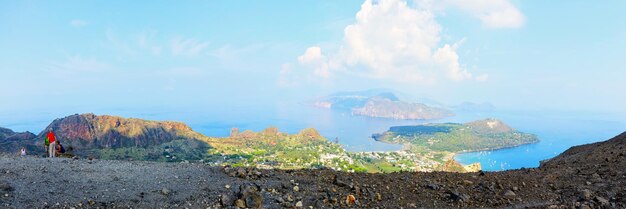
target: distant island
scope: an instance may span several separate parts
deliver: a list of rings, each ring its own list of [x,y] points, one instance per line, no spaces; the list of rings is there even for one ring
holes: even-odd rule
[[[500,120],[490,118],[461,124],[457,123],[443,123],[408,126],[394,126],[384,133],[376,134],[372,136],[375,140],[388,143],[403,144],[405,150],[422,155],[429,155],[433,156],[434,160],[445,161],[449,161],[455,153],[500,149],[538,142],[538,138],[534,135],[517,131]]]
[[[406,150],[390,152],[348,152],[339,144],[329,141],[311,127],[294,134],[283,133],[273,126],[260,132],[244,131],[233,128],[229,137],[209,137],[194,131],[184,123],[169,121],[153,121],[104,115],[96,115],[90,113],[72,115],[54,120],[46,129],[37,135],[26,132],[17,133],[7,129],[0,129],[0,152],[9,153],[17,153],[22,146],[31,154],[44,156],[43,139],[48,129],[52,127],[58,138],[68,151],[63,157],[73,157],[124,160],[141,160],[167,162],[198,162],[213,165],[250,166],[267,169],[327,168],[335,170],[353,172],[431,171],[448,171],[463,172],[480,170],[479,164],[465,168],[448,156],[453,152],[510,146],[517,143],[509,143],[497,137],[509,136],[500,132],[510,132],[510,127],[498,123],[482,126],[478,123],[468,123],[476,132],[492,134],[493,140],[474,143],[482,146],[470,146],[460,143],[452,143],[452,149],[432,140],[427,143],[433,143],[433,147],[422,146],[417,140],[419,129],[403,127],[391,127],[392,131],[377,135],[376,139],[387,142],[405,144]],[[448,134],[458,132],[457,136],[471,136],[460,128],[465,125],[443,124]],[[427,127],[438,127],[442,125],[428,125]],[[441,140],[449,136],[441,135]],[[521,134],[520,139],[528,135]],[[471,140],[481,140],[476,137]]]
[[[370,117],[387,118],[403,120],[415,120],[438,119],[455,115],[451,111],[443,108],[430,106],[422,103],[402,101],[391,91],[383,90],[366,90],[368,91],[343,92],[332,94],[310,102],[308,103],[316,107],[325,108],[349,112],[354,115],[361,115]]]

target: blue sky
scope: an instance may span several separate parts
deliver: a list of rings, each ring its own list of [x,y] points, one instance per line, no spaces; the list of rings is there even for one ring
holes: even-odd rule
[[[48,1],[2,1],[0,9],[0,88],[3,92],[0,113],[13,113],[34,110],[88,110],[92,108],[160,107],[177,108],[217,105],[268,104],[284,100],[303,100],[337,91],[388,88],[452,105],[467,101],[492,103],[501,109],[585,111],[623,114],[626,103],[626,68],[623,63],[626,46],[626,16],[623,12],[626,2],[469,0],[418,1],[383,0],[379,1]]]

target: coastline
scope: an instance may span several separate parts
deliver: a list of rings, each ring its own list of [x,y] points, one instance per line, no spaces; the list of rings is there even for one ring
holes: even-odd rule
[[[469,153],[485,151],[493,151],[507,149],[514,148],[527,145],[539,143],[541,141],[539,140],[536,141],[527,143],[517,144],[519,145],[504,146],[495,148],[491,148],[475,150],[467,150],[456,152],[454,152],[458,154]]]
[[[459,154],[472,153],[480,152],[485,151],[493,151],[510,149],[519,147],[527,145],[535,144],[540,142],[541,141],[537,138],[535,141],[521,144],[508,146],[504,146],[493,148],[482,149],[476,150],[466,150],[458,152],[452,152],[441,159],[444,161],[453,160],[457,162],[463,166],[467,166],[476,163],[481,163],[477,161],[469,163],[463,163],[457,158]],[[403,148],[397,151],[408,151],[407,147],[411,145],[409,144],[401,144]],[[376,138],[372,137],[375,141],[384,143],[389,144],[394,144],[396,143],[392,143],[385,140],[377,140]]]
[[[472,151],[463,151],[454,153],[453,159],[457,162],[459,162],[461,165],[466,166],[475,163],[479,162],[478,161],[467,164],[462,163],[458,158],[457,158],[459,154],[463,154],[474,153],[485,151],[497,151],[516,148],[523,146],[539,143],[540,141],[541,140],[536,140],[538,141],[527,143],[525,143],[513,146],[506,146],[497,148],[489,149],[484,149]]]

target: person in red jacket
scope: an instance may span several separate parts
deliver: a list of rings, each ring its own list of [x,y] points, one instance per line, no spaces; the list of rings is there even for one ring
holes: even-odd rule
[[[51,158],[55,157],[56,145],[56,138],[54,133],[52,129],[53,128],[49,128],[49,132],[47,134],[47,138],[49,142],[48,151],[48,156]]]

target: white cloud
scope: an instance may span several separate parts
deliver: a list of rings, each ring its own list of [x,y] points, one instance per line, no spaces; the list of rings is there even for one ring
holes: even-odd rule
[[[456,47],[445,44],[443,47],[438,49],[433,56],[434,61],[442,67],[446,72],[448,78],[455,81],[459,81],[473,78],[472,75],[465,69],[461,68],[458,60],[459,58],[455,51]]]
[[[446,44],[439,48],[442,28],[436,21],[434,15],[430,11],[411,7],[405,1],[397,0],[381,0],[376,3],[370,0],[366,0],[361,6],[361,10],[356,15],[356,22],[344,28],[344,40],[337,52],[326,54],[322,53],[322,48],[315,46],[309,47],[302,56],[298,57],[299,64],[305,68],[312,68],[313,75],[323,78],[327,78],[335,72],[342,71],[360,76],[381,79],[387,79],[399,81],[431,83],[444,76],[456,81],[468,79],[473,76],[459,65],[456,48]]]
[[[330,72],[328,59],[321,53],[321,48],[316,46],[307,48],[307,49],[303,55],[298,57],[299,64],[312,66],[314,71],[314,75],[324,78],[330,77]]]
[[[455,7],[467,12],[471,15],[481,20],[483,25],[489,28],[517,28],[523,26],[525,21],[525,17],[519,9],[508,0],[419,0],[417,3],[422,6],[431,10],[439,11],[449,7]]]
[[[84,20],[78,19],[74,19],[69,22],[70,25],[74,27],[83,27],[88,25],[88,22]]]
[[[172,55],[177,56],[181,55],[184,56],[195,56],[197,55],[209,46],[209,42],[204,42],[198,41],[194,39],[187,39],[178,37],[171,40],[171,51]]]
[[[392,81],[417,82],[426,84],[438,82],[442,80],[460,81],[469,80],[486,81],[489,75],[474,76],[461,64],[457,49],[465,40],[464,38],[455,43],[442,43],[442,27],[435,18],[436,12],[449,7],[458,7],[481,20],[486,27],[496,28],[519,27],[524,23],[524,17],[518,9],[507,0],[445,0],[441,1],[423,0],[416,0],[414,5],[409,4],[404,0],[366,0],[356,15],[356,21],[345,27],[343,41],[339,43],[336,51],[324,51],[320,46],[314,46],[307,48],[303,55],[297,58],[299,66],[291,66],[309,70],[311,75],[320,78],[328,78],[337,73],[341,72],[351,75]],[[292,70],[287,73],[298,73]]]

